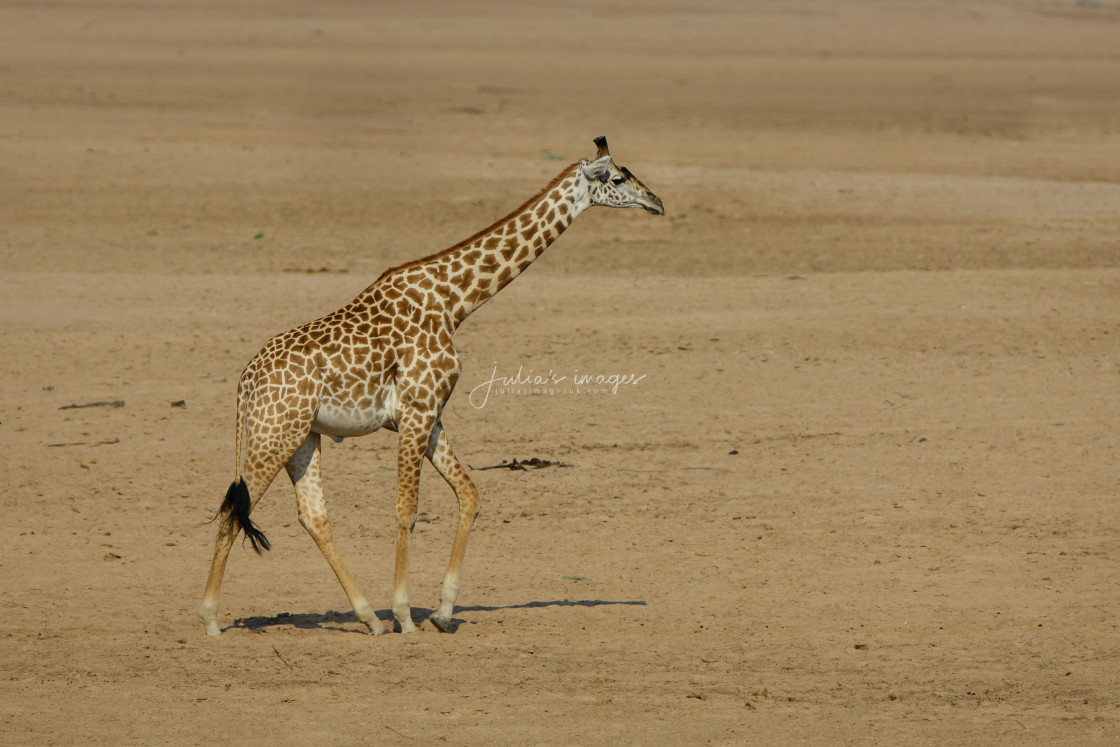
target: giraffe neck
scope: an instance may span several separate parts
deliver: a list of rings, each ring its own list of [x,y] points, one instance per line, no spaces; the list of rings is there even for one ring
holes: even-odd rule
[[[579,198],[586,195],[586,183],[576,163],[562,172],[541,192],[512,213],[478,234],[434,256],[426,263],[441,285],[446,282],[448,309],[456,328],[476,309],[499,292],[530,265],[590,204],[589,200]]]

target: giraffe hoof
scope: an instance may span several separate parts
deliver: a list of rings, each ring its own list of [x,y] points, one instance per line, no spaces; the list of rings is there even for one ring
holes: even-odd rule
[[[453,632],[453,625],[452,620],[450,617],[433,614],[428,618],[432,623],[440,632],[447,633]]]
[[[390,629],[382,625],[375,626],[369,626],[369,634],[372,636],[376,636],[386,634],[391,632]]]
[[[221,635],[221,631],[218,625],[217,619],[215,611],[204,607],[199,612],[199,618],[204,626],[208,636],[217,636]]]

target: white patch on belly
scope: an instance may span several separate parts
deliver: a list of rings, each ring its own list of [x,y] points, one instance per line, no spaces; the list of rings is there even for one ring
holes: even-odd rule
[[[363,408],[351,403],[340,403],[327,398],[321,403],[312,426],[312,431],[333,437],[353,437],[366,435],[386,426],[393,427],[399,416],[399,399],[393,389],[385,387],[368,407]]]

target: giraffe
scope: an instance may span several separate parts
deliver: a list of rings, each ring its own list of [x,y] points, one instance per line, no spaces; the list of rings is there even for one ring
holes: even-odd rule
[[[199,615],[208,635],[220,635],[217,614],[220,589],[230,548],[242,530],[257,553],[270,548],[266,536],[248,517],[282,467],[294,484],[298,518],[331,566],[358,619],[374,634],[392,632],[392,622],[383,625],[353,580],[336,547],[326,510],[320,468],[322,435],[337,440],[366,435],[382,428],[398,432],[395,563],[392,614],[402,633],[414,632],[408,585],[410,541],[417,515],[419,478],[425,457],[454,491],[459,509],[451,556],[439,595],[439,608],[428,618],[439,631],[452,632],[452,619],[468,537],[480,509],[479,492],[452,451],[440,417],[462,370],[451,338],[459,324],[528,267],[584,210],[595,205],[642,208],[651,214],[664,215],[663,202],[628,170],[614,164],[604,137],[598,137],[596,157],[571,164],[518,209],[473,236],[442,251],[385,271],[374,283],[338,311],[270,338],[246,367],[238,382],[235,436],[236,474],[216,517],[220,523]]]

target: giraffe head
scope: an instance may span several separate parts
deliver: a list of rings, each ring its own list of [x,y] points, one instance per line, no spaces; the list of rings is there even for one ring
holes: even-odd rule
[[[605,136],[601,136],[593,140],[598,147],[598,152],[594,160],[582,159],[578,167],[587,181],[591,205],[599,205],[622,208],[631,207],[641,207],[651,214],[664,215],[665,211],[662,201],[625,167],[618,166],[610,156]]]

